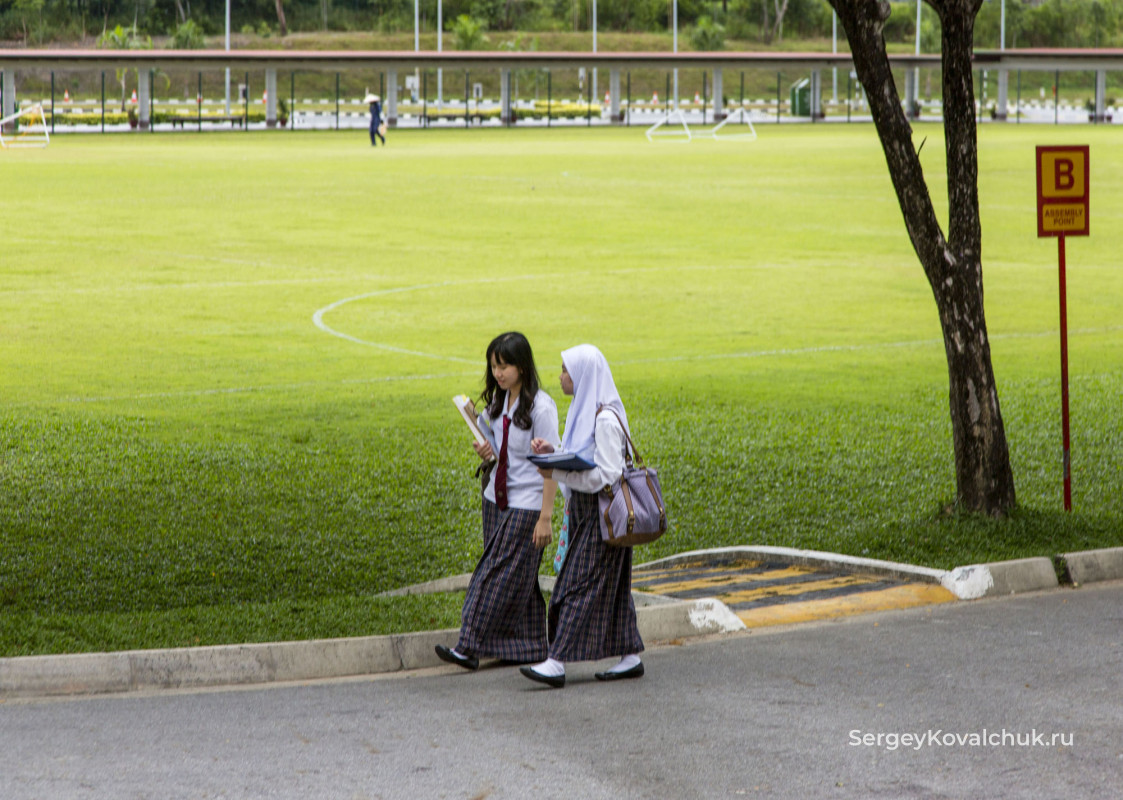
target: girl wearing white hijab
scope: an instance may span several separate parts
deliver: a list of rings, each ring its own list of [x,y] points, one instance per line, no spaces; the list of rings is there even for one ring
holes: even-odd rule
[[[565,686],[565,662],[621,657],[620,662],[607,671],[594,674],[599,681],[638,678],[645,672],[638,654],[644,649],[638,630],[631,592],[632,548],[609,547],[601,540],[597,494],[623,474],[628,419],[605,357],[595,346],[584,344],[562,352],[561,388],[565,394],[574,396],[566,417],[562,451],[582,454],[597,466],[586,471],[540,470],[544,478],[557,480],[566,496],[569,524],[569,547],[550,600],[548,619],[550,646],[547,661],[520,669],[527,678],[554,687]],[[551,443],[536,438],[531,447],[540,454],[554,451]]]

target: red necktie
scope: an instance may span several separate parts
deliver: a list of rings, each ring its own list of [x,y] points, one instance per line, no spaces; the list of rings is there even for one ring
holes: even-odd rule
[[[498,459],[495,482],[495,490],[496,504],[500,510],[506,510],[508,506],[507,489],[508,445],[508,435],[510,423],[510,416],[503,415],[503,439]]]

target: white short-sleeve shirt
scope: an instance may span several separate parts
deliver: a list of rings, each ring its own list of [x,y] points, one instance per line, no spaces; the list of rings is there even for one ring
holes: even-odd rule
[[[586,493],[597,493],[620,478],[625,465],[624,453],[626,440],[624,431],[616,417],[610,413],[604,413],[597,416],[595,424],[595,449],[593,460],[596,466],[593,470],[571,471],[557,469],[553,470],[553,478],[569,490]]]
[[[536,395],[531,413],[531,427],[525,431],[515,423],[513,417],[521,399],[517,398],[509,410],[506,395],[503,401],[504,414],[492,422],[486,410],[480,415],[493,430],[495,441],[495,454],[497,459],[503,444],[503,416],[512,416],[508,432],[508,470],[507,485],[508,507],[540,511],[542,503],[543,480],[537,469],[526,457],[531,453],[531,439],[540,438],[550,442],[556,448],[560,448],[560,438],[558,432],[558,413],[556,404],[546,392],[540,389]],[[496,469],[492,469],[490,478],[484,493],[485,498],[494,503]]]

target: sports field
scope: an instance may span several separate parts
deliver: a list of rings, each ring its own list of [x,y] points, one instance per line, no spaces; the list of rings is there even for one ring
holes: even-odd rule
[[[599,345],[612,364],[641,450],[661,470],[672,522],[671,533],[636,557],[643,560],[693,548],[752,543],[821,549],[939,567],[1118,544],[1123,531],[1123,282],[1115,220],[1123,218],[1123,156],[1114,127],[983,126],[979,134],[988,323],[1021,509],[1008,521],[984,521],[956,516],[946,370],[934,302],[908,241],[872,125],[765,127],[755,143],[648,144],[640,129],[401,132],[375,150],[361,133],[66,136],[43,149],[0,154],[0,654],[376,633],[400,627],[457,625],[458,599],[386,602],[371,595],[402,585],[471,570],[481,550],[474,452],[449,398],[481,389],[486,342],[503,329],[526,332],[563,417],[567,401],[556,388],[561,349],[585,341]],[[1061,512],[1057,245],[1035,237],[1034,144],[1091,144],[1091,237],[1068,241],[1074,514]],[[922,123],[915,136],[939,208],[944,205],[942,131]]]

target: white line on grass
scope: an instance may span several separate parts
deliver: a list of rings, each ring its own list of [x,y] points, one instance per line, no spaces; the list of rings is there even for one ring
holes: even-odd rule
[[[379,290],[341,299],[318,310],[312,316],[312,320],[316,327],[329,334],[353,343],[376,348],[400,354],[411,355],[425,358],[471,364],[476,364],[479,359],[467,359],[459,357],[406,349],[383,343],[369,341],[355,337],[332,328],[323,321],[324,315],[344,305],[369,298],[444,287],[538,279],[547,276],[512,276],[497,278],[483,278],[454,281],[447,281]]]
[[[217,396],[295,390],[342,385],[370,385],[384,383],[422,381],[477,376],[477,371],[453,372],[389,376],[359,379],[347,379],[336,382],[310,382],[287,384],[235,387],[95,397],[62,397],[61,402],[88,403]],[[937,338],[898,342],[766,350],[727,354],[707,354],[688,356],[675,356],[647,359],[622,360],[616,363],[623,365],[728,359],[745,359],[807,355],[834,352],[854,352],[922,346],[937,346],[943,343]],[[998,334],[990,339],[1027,339],[1057,336],[1058,330],[1041,332]],[[1070,336],[1095,335],[1123,330],[1123,326],[1112,326],[1103,328],[1070,330]]]
[[[619,275],[672,270],[679,272],[690,270],[736,270],[770,268],[776,265],[695,265],[670,267],[640,267],[595,271],[589,270],[566,273],[562,275],[539,274],[454,280],[422,284],[379,290],[341,299],[314,312],[312,319],[315,326],[326,333],[353,343],[402,354],[461,363],[476,363],[477,359],[469,359],[406,349],[383,343],[368,341],[336,330],[323,321],[324,315],[344,305],[369,298],[430,289],[471,285],[567,278],[592,275]]]
[[[0,296],[29,295],[51,295],[64,293],[73,295],[118,294],[130,292],[140,292],[176,290],[250,288],[271,286],[317,284],[341,282],[350,278],[334,278],[282,279],[270,279],[254,281],[226,281],[158,284],[143,284],[124,286],[77,287],[43,288],[0,290]]]
[[[391,376],[362,379],[347,379],[336,382],[305,382],[301,383],[191,390],[176,392],[158,392],[129,395],[90,397],[74,397],[62,398],[61,402],[78,403],[89,403],[215,396],[281,391],[288,391],[342,385],[366,385],[382,383],[418,381],[475,376],[476,372],[463,372],[457,372]]]
[[[481,278],[438,282],[379,290],[339,300],[316,311],[312,317],[313,323],[324,332],[350,342],[401,354],[462,363],[476,363],[476,360],[406,349],[387,344],[360,339],[332,328],[322,320],[325,314],[349,303],[370,298],[423,290],[456,286],[544,279],[559,276],[545,275],[524,275],[493,278]],[[860,345],[827,345],[814,347],[717,354],[701,354],[659,357],[618,361],[619,365],[734,359],[749,359],[773,356],[801,355],[836,352],[857,352],[883,348],[903,348],[944,344],[942,339],[923,339],[918,340]],[[695,265],[684,267],[649,267],[599,271],[598,275],[673,270],[677,271],[711,269],[747,269],[740,265],[712,266]],[[1023,338],[1033,338],[1058,335],[1057,330],[1043,332],[998,334],[989,336],[990,341]],[[1120,330],[1119,326],[1107,328],[1070,331],[1070,335],[1083,335]],[[591,270],[569,274],[565,277],[593,274]]]

